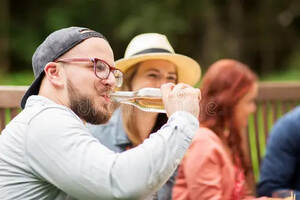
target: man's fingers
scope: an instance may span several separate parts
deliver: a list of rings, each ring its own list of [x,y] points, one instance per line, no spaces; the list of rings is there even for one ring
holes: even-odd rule
[[[174,94],[175,93],[179,91],[180,90],[187,88],[190,88],[191,86],[187,84],[183,83],[180,83],[176,85],[175,86],[173,89]]]
[[[162,94],[169,94],[173,89],[175,85],[176,84],[171,83],[168,83],[161,85],[161,89],[160,87]]]
[[[185,97],[187,95],[199,96],[200,94],[200,90],[197,88],[193,88],[193,87],[186,84],[181,83],[181,84],[176,85],[173,90],[172,93],[176,95],[175,96],[180,98],[181,97]]]
[[[163,100],[165,107],[168,116],[172,115],[174,112],[179,111],[185,111],[190,113],[196,117],[198,117],[199,113],[199,99],[201,99],[200,92],[199,88],[194,88],[186,84],[182,83],[176,85],[169,83],[170,84],[165,84],[161,86],[161,91],[163,96]]]
[[[202,94],[200,89],[197,90],[199,90],[198,97],[199,102],[200,102],[202,98]]]

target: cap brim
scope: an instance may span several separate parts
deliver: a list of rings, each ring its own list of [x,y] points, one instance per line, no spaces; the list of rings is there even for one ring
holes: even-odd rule
[[[21,101],[21,108],[24,109],[25,107],[26,102],[28,98],[32,95],[37,95],[39,92],[41,82],[44,76],[44,72],[43,72],[38,76],[39,77],[35,79],[29,88],[25,93]]]
[[[180,54],[160,53],[146,53],[148,54],[143,54],[134,56],[129,58],[124,58],[116,61],[116,67],[125,73],[130,68],[134,65],[140,62],[147,60],[160,59],[169,61],[175,64],[177,68],[178,80],[179,83],[185,83],[190,85],[193,86],[200,80],[201,74],[201,67],[196,61],[189,57]]]

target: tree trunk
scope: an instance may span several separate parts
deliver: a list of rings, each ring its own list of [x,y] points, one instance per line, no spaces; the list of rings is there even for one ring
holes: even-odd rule
[[[8,71],[9,69],[10,64],[9,59],[9,18],[10,20],[9,11],[9,0],[1,0],[0,13],[0,73],[2,74]]]

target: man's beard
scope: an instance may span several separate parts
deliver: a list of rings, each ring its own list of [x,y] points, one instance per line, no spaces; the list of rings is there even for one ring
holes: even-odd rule
[[[70,80],[68,80],[67,83],[68,91],[68,95],[70,103],[70,107],[73,112],[82,119],[91,124],[102,124],[108,122],[112,114],[113,110],[113,108],[112,103],[104,104],[101,106],[99,110],[97,110],[95,105],[92,99],[88,96],[81,95],[79,91],[74,87]]]

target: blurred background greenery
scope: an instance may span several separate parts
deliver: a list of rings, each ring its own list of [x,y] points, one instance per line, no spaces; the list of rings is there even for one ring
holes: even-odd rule
[[[47,35],[57,29],[70,26],[83,26],[91,28],[102,33],[108,38],[115,53],[115,58],[119,60],[123,55],[127,44],[131,38],[137,34],[145,32],[159,32],[167,35],[176,52],[188,55],[197,60],[205,71],[210,64],[221,58],[235,58],[247,64],[260,75],[261,80],[300,80],[300,0],[286,0],[282,1],[266,0],[187,0],[104,0],[100,1],[96,0],[29,0],[25,1],[9,0],[1,0],[0,11],[0,85],[6,84],[15,85],[29,85],[33,79],[31,67],[31,57],[34,51]]]

